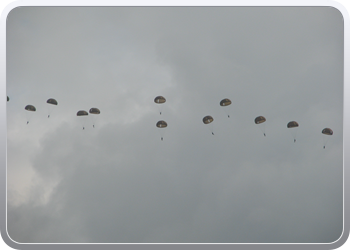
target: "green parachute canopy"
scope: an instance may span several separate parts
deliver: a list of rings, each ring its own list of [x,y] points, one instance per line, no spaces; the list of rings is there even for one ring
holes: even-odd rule
[[[166,99],[162,96],[157,96],[154,100],[155,103],[160,104],[167,102],[166,101]]]
[[[26,107],[25,105],[25,110],[30,111],[34,111],[32,112],[36,111],[36,108],[32,105],[27,105]]]
[[[292,121],[287,124],[287,128],[294,128],[299,127],[299,125],[296,121]]]
[[[266,120],[267,119],[263,116],[259,116],[255,118],[255,124],[260,124],[265,122]]]
[[[162,121],[158,121],[156,124],[156,127],[161,128],[166,128],[167,127],[167,123],[165,121],[161,120]]]
[[[90,114],[100,114],[100,110],[97,108],[91,108],[89,111]]]
[[[211,124],[209,123],[213,122],[213,120],[214,120],[212,116],[205,116],[203,119],[203,123],[206,124]]]
[[[231,104],[232,103],[230,99],[226,98],[220,101],[220,106],[227,106]]]
[[[322,134],[329,135],[333,135],[333,133],[332,129],[328,128],[324,128],[322,131]]]
[[[58,105],[58,103],[55,99],[51,98],[47,100],[47,103],[50,104],[54,105]]]
[[[88,114],[86,111],[82,110],[81,110],[77,112],[77,116],[87,116]]]

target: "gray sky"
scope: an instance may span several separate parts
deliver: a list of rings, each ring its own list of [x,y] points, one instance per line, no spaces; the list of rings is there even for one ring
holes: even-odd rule
[[[65,8],[21,7],[11,11],[7,19],[7,93],[11,100],[7,104],[8,139],[7,143],[8,191],[8,233],[13,240],[24,243],[61,242],[123,242],[212,243],[265,242],[329,243],[337,240],[342,232],[342,209],[343,35],[343,18],[335,8],[317,7],[262,7],[186,7]],[[93,106],[101,109],[93,129],[90,117],[84,122],[85,130],[76,114],[78,110],[88,110]],[[255,116],[266,116],[266,138],[254,122]],[[286,124],[292,119],[299,123],[296,144]],[[334,132],[324,150],[321,130],[329,126]],[[168,122],[163,142],[155,125],[159,119]],[[167,100],[160,115],[153,98],[162,94]],[[214,137],[201,119],[206,115],[213,116]],[[28,125],[24,106],[31,104],[37,108]],[[48,119],[47,98],[54,98],[59,102]],[[224,109],[218,105],[223,98],[231,98],[232,104]]]

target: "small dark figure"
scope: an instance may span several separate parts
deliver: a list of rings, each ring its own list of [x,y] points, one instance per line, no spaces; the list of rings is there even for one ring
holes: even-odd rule
[[[325,149],[325,145],[323,148]]]
[[[230,118],[229,114],[228,117],[229,118]]]
[[[30,121],[27,121],[27,125],[29,122]]]
[[[294,144],[296,141],[296,139],[294,139]]]
[[[161,116],[161,111],[160,114]]]
[[[94,124],[93,127],[94,129]]]
[[[85,129],[83,126],[83,131]]]
[[[265,138],[266,136],[266,134],[264,133]]]
[[[50,118],[50,115],[48,115],[48,118]]]
[[[161,137],[162,142],[163,141],[163,137]]]
[[[214,135],[213,131],[212,134],[213,135]]]

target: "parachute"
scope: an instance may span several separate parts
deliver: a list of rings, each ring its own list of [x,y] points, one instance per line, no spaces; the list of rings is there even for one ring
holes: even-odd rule
[[[157,104],[161,104],[165,103],[166,101],[166,99],[162,96],[157,96],[154,100],[155,103]],[[160,116],[162,112],[162,106],[164,105],[161,105],[159,108]]]
[[[212,116],[205,116],[203,119],[203,123],[205,124],[209,124],[213,122],[214,120]],[[213,128],[212,124],[210,127],[210,132],[211,130],[212,135],[214,135]]]
[[[295,144],[296,141],[297,129],[299,126],[299,124],[295,121],[291,121],[287,124],[287,128],[291,129],[291,133],[293,137],[294,141]]]
[[[26,107],[25,105],[25,110],[34,112],[35,110],[36,112],[36,108],[32,105],[27,105]]]
[[[83,116],[84,117],[88,116],[88,113],[86,111],[82,110],[81,110],[77,112],[77,116],[80,117],[82,117],[83,119],[81,119],[82,124],[83,128],[84,131],[85,127],[84,125],[86,120],[85,118],[84,120]]]
[[[255,118],[255,124],[259,125],[259,127],[263,133],[264,135],[265,136],[266,136],[265,131],[265,126],[266,118],[263,116],[259,116]]]
[[[296,121],[292,121],[287,124],[287,128],[294,128],[299,127],[299,125]]]
[[[47,103],[50,104],[54,105],[58,105],[58,102],[54,99],[51,98],[47,100]]]
[[[158,128],[166,128],[167,127],[167,123],[164,121],[158,121],[156,125]]]
[[[324,128],[322,131],[323,136],[324,134],[323,139],[323,144],[324,144],[323,148],[325,149],[325,147],[329,139],[328,135],[329,136],[334,134],[333,133],[332,129],[328,128]]]
[[[27,124],[28,124],[33,113],[31,113],[36,111],[36,108],[32,105],[27,105],[26,107],[25,105],[25,110],[29,111],[31,112],[27,113]]]
[[[166,99],[162,96],[157,96],[154,100],[155,103],[160,104],[167,102],[166,101]]]
[[[262,116],[259,116],[255,118],[255,124],[260,124],[265,122],[266,120],[266,118]]]
[[[156,123],[156,127],[161,128],[159,129],[166,128],[168,126],[166,122],[162,120],[160,121],[159,121]],[[164,135],[164,131],[162,130],[160,130],[161,140],[163,140]]]
[[[213,122],[214,119],[210,116],[205,116],[203,119],[203,123],[206,124],[211,124],[209,123]]]
[[[58,103],[55,99],[51,98],[47,100],[47,103],[50,104],[52,104],[48,106],[48,118],[50,118],[50,116],[53,110],[54,106],[57,106],[58,104]]]
[[[85,111],[82,110],[77,112],[77,116],[85,116],[89,114]]]
[[[89,111],[90,114],[100,114],[100,110],[97,108],[91,108]]]
[[[322,130],[322,134],[329,135],[333,135],[333,132],[330,128],[326,128]]]
[[[97,115],[100,114],[100,110],[97,108],[91,108],[89,111],[90,115],[91,114]],[[95,123],[96,121],[94,116],[91,116],[93,120],[93,129],[95,127]]]
[[[232,103],[230,99],[226,98],[220,101],[220,106],[224,107],[228,106]],[[225,109],[225,111],[228,116],[229,117],[230,117],[228,113],[226,111]]]

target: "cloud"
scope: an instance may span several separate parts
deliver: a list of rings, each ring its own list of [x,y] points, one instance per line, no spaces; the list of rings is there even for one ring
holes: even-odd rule
[[[333,9],[325,8],[22,8],[11,11],[8,23],[8,94],[11,99],[8,103],[8,176],[9,190],[8,229],[10,237],[20,242],[198,242],[228,243],[241,242],[332,242],[340,236],[342,228],[342,105],[343,77],[342,25]],[[100,108],[94,129],[89,115],[83,126],[75,112],[92,108]],[[324,127],[332,127],[334,134],[324,151],[321,132]],[[295,144],[286,124],[294,119],[300,123]],[[260,115],[267,117],[265,138],[253,120]],[[24,105],[36,105],[37,111],[26,126]],[[47,119],[47,98],[56,98],[59,104]],[[212,115],[215,137],[201,121],[205,115]],[[168,122],[163,141],[155,125],[159,119]],[[166,99],[161,116],[153,98],[162,94]],[[222,98],[231,98],[232,104],[224,109],[218,105]]]

